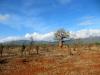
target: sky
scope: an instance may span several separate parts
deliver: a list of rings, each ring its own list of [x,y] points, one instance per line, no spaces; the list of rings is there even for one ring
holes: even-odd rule
[[[87,36],[87,33],[89,33],[89,35],[100,35],[100,0],[0,0],[0,37],[1,41],[5,39],[9,40],[8,39],[8,38],[13,39],[13,38],[15,39],[21,37],[26,37],[32,35],[39,38],[42,37],[50,37],[48,36],[50,33],[50,36],[53,35],[53,31],[54,33],[57,29],[64,28],[64,29],[73,33],[78,37],[82,36],[85,37]],[[42,39],[44,39],[44,38],[40,38]]]

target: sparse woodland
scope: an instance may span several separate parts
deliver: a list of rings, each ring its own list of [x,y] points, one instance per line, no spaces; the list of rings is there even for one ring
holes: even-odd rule
[[[31,39],[31,43],[28,45],[22,44],[24,45],[10,45],[0,44],[0,75],[100,75],[100,45],[99,43],[87,44],[83,44],[78,42],[78,41],[74,44],[64,44],[67,37],[68,40],[69,38],[69,32],[66,33],[64,30],[59,30],[55,33],[56,41],[59,43],[54,45],[50,44],[45,44],[37,45],[39,44],[34,44],[32,37]]]

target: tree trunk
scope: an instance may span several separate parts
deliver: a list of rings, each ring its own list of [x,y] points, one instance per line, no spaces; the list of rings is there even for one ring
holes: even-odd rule
[[[59,47],[61,47],[62,49],[63,45],[63,41],[61,39],[59,42]]]
[[[3,50],[0,50],[0,54],[2,58]]]
[[[38,55],[39,53],[39,46],[36,46],[36,51]]]

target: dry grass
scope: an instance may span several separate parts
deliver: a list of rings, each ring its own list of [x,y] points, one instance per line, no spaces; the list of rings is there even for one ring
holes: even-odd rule
[[[18,47],[13,49],[14,50],[15,50],[15,56],[10,56],[8,57],[4,56],[4,58],[0,60],[0,75],[100,75],[100,49],[99,51],[100,46],[91,46],[91,50],[87,49],[86,50],[86,46],[78,47],[80,46],[75,47],[76,49],[75,51],[72,46],[71,49],[70,47],[72,54],[73,52],[73,55],[69,55],[68,50],[70,50],[66,47],[62,48],[62,49],[57,47],[53,47],[55,48],[48,46],[50,47],[45,47],[45,49],[41,47],[39,51],[39,53],[37,56],[35,49],[33,49],[33,53],[30,54],[30,56],[27,52],[27,56],[23,57],[23,58],[19,56],[19,50],[18,52],[19,48]],[[13,54],[14,52],[14,51],[12,51]],[[28,51],[29,50],[25,51],[28,52]],[[4,64],[3,62],[4,60]]]

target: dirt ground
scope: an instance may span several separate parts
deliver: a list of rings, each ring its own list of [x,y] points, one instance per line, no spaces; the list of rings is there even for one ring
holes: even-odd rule
[[[67,51],[64,51],[58,50],[58,53],[53,54],[49,55],[50,54],[45,55],[41,54],[36,55],[36,54],[26,57],[22,58],[17,57],[11,58],[12,57],[2,59],[1,63],[0,64],[0,75],[100,75],[100,51],[94,51],[86,50],[88,51],[83,51],[79,54],[69,55],[67,55]],[[61,54],[58,54],[59,53]]]

